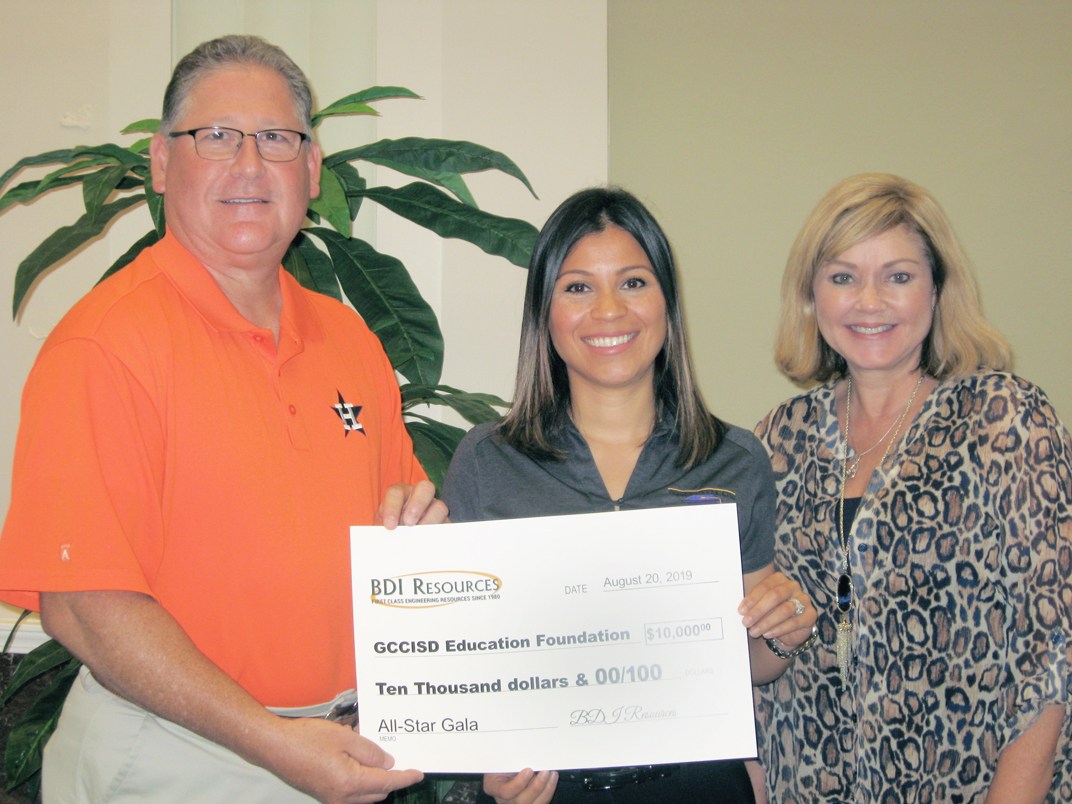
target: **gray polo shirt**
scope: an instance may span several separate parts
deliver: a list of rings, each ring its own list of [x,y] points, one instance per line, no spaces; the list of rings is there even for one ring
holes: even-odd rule
[[[623,497],[617,501],[610,499],[586,442],[570,421],[556,435],[556,443],[569,457],[562,461],[534,461],[503,442],[494,432],[494,423],[475,426],[462,440],[449,467],[442,494],[454,522],[613,511],[663,507],[692,504],[737,503],[743,572],[755,572],[774,561],[775,496],[773,476],[767,455],[753,434],[731,424],[721,445],[705,463],[686,470],[675,465],[678,447],[675,429],[665,424],[658,426],[642,450]]]

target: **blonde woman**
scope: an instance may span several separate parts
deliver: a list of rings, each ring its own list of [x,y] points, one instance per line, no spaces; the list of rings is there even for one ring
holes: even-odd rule
[[[1072,657],[1072,442],[1042,390],[1008,372],[1011,361],[1008,343],[982,316],[974,279],[945,215],[927,191],[894,175],[870,174],[850,177],[829,191],[810,216],[791,250],[783,282],[783,308],[776,349],[777,364],[793,381],[822,384],[772,410],[756,431],[771,457],[779,497],[775,564],[802,583],[819,611],[817,648],[802,655],[784,676],[759,692],[768,792],[774,804],[793,802],[1066,802],[1072,800],[1072,777],[1066,767],[1069,750],[1069,662]]]

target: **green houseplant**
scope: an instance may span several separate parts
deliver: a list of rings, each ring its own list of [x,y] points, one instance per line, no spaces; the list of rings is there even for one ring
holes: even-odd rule
[[[495,169],[519,180],[535,195],[527,178],[506,155],[471,142],[410,137],[364,144],[324,156],[320,179],[321,195],[309,205],[309,224],[295,237],[282,264],[303,286],[351,303],[381,341],[394,369],[406,380],[400,385],[403,411],[416,454],[438,489],[455,448],[465,431],[418,412],[428,405],[448,406],[472,424],[496,420],[508,403],[491,394],[465,392],[440,383],[444,345],[438,321],[400,261],[351,236],[351,226],[366,199],[442,236],[462,239],[525,268],[538,230],[525,221],[498,216],[479,209],[464,180],[464,174]],[[165,234],[163,199],[152,189],[147,136],[126,147],[112,143],[51,151],[22,159],[0,176],[0,191],[24,168],[61,165],[41,178],[16,184],[0,196],[0,214],[13,204],[27,204],[48,191],[80,184],[86,212],[72,224],[60,227],[26,257],[16,271],[12,314],[17,316],[35,280],[84,244],[101,235],[112,220],[145,203],[150,213],[153,227],[104,272],[103,278],[119,270]],[[0,707],[30,680],[50,672],[54,678],[10,733],[4,761],[9,790],[28,781],[35,796],[43,746],[54,729],[64,699],[80,665],[63,647],[51,640],[23,657],[0,701]],[[333,116],[377,113],[367,104],[390,98],[418,98],[416,94],[402,87],[373,87],[345,97],[312,115],[314,127]],[[352,163],[359,161],[383,166],[418,180],[400,187],[371,186]],[[159,120],[146,119],[127,126],[122,133],[155,133]],[[434,800],[434,785],[397,799]]]

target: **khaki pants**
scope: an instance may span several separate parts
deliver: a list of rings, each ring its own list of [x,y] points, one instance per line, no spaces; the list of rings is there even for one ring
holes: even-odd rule
[[[182,727],[159,718],[105,690],[83,666],[68,695],[57,728],[44,750],[42,789],[45,804],[124,804],[128,802],[150,802],[157,804],[315,804],[315,800],[289,786],[264,769],[254,766],[226,749]]]

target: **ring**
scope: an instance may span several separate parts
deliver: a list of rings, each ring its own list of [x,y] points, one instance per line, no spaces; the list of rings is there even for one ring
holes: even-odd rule
[[[805,605],[795,598],[791,597],[786,600],[794,605],[794,616],[799,616],[805,613]]]

